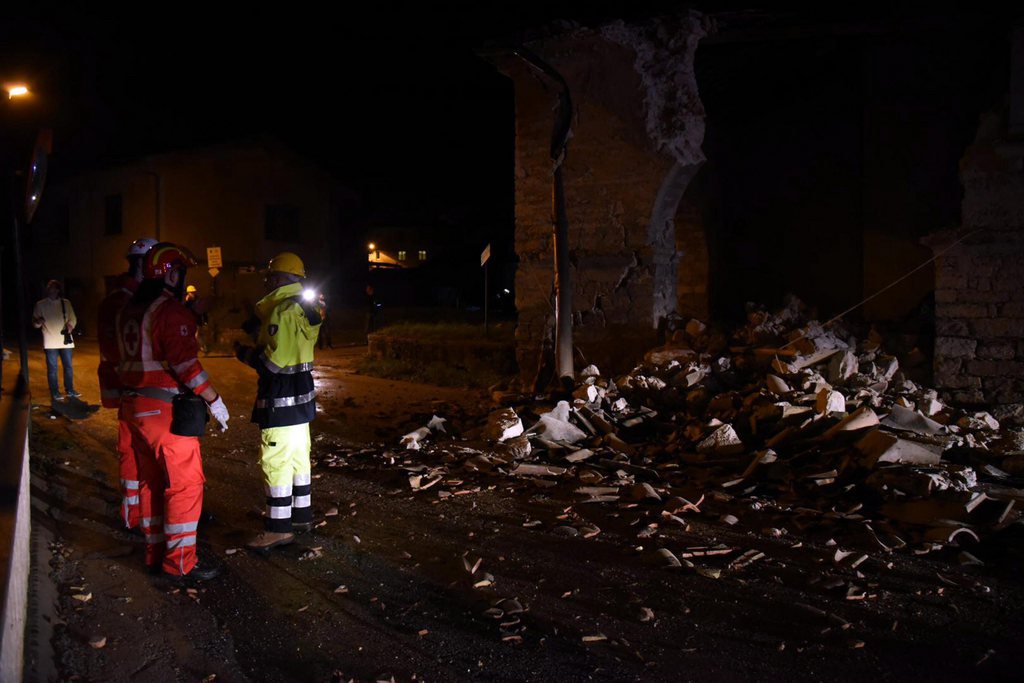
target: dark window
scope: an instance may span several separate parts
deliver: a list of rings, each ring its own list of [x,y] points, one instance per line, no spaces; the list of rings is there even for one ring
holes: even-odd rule
[[[122,233],[123,227],[123,207],[122,196],[119,194],[105,196],[105,224],[104,235],[118,235]]]
[[[265,205],[265,238],[269,240],[296,243],[300,241],[300,213],[298,207],[287,205]]]

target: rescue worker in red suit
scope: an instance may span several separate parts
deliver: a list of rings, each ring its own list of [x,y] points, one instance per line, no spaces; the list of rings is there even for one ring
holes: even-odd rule
[[[139,238],[131,244],[126,255],[129,270],[118,277],[113,287],[99,305],[96,326],[100,355],[98,375],[102,407],[119,409],[117,450],[119,458],[119,476],[122,495],[121,516],[127,528],[131,529],[139,526],[138,473],[128,423],[121,409],[121,386],[117,372],[120,356],[116,324],[117,314],[130,300],[143,278],[142,267],[143,257],[158,241],[151,238]]]
[[[196,534],[202,508],[204,478],[198,437],[171,434],[172,400],[177,394],[189,391],[202,397],[224,432],[230,415],[198,359],[195,316],[182,304],[187,268],[196,263],[186,250],[169,243],[159,243],[149,250],[143,260],[144,279],[130,301],[118,315],[117,325],[121,360],[118,373],[123,388],[122,409],[128,423],[138,467],[141,529],[146,539],[146,564],[153,573],[161,572],[177,584],[216,577],[219,568],[197,561]]]

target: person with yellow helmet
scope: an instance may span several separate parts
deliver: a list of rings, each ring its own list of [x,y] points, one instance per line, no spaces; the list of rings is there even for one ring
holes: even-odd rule
[[[188,285],[185,290],[184,305],[192,312],[196,319],[197,329],[196,337],[200,350],[204,354],[210,353],[205,338],[204,330],[207,325],[208,319],[206,311],[209,304],[209,299],[200,299],[198,295],[198,289],[193,285]]]
[[[295,531],[306,531],[312,527],[310,450],[311,444],[309,424],[315,417],[315,392],[312,371],[315,347],[322,322],[314,302],[308,302],[302,297],[305,268],[301,258],[292,252],[283,252],[270,260],[265,281],[268,294],[255,305],[260,324],[255,347],[235,344],[236,356],[258,372],[257,396],[251,419],[261,428],[260,463],[263,471],[266,497],[265,529],[247,542],[249,549],[264,550],[293,542]]]

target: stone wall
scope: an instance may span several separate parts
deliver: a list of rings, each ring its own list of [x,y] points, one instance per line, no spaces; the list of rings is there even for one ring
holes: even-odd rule
[[[1024,400],[1024,163],[1024,144],[1007,142],[1003,118],[992,114],[984,119],[976,141],[967,151],[960,167],[964,191],[961,230],[931,236],[927,242],[940,256],[936,264],[936,303],[935,384],[951,399],[960,404],[1001,405],[1004,411],[1019,409]]]
[[[578,29],[531,43],[528,47],[561,73],[570,87],[573,104],[573,133],[564,167],[574,302],[574,344],[583,356],[576,359],[612,369],[628,369],[655,340],[659,319],[676,311],[678,257],[674,219],[681,196],[702,161],[703,113],[693,71],[694,50],[705,31],[704,19],[694,13],[633,25],[620,22],[597,29]],[[549,154],[558,86],[513,55],[498,58],[498,67],[514,81],[516,98],[516,187],[515,246],[520,265],[516,273],[517,360],[524,379],[536,372],[543,338],[551,336],[554,317],[552,230],[552,161]]]

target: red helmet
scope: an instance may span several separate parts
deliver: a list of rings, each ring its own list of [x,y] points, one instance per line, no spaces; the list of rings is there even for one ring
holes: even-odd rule
[[[167,242],[162,242],[153,246],[144,256],[143,271],[144,279],[159,279],[178,267],[188,268],[197,264],[196,260],[186,248]]]

